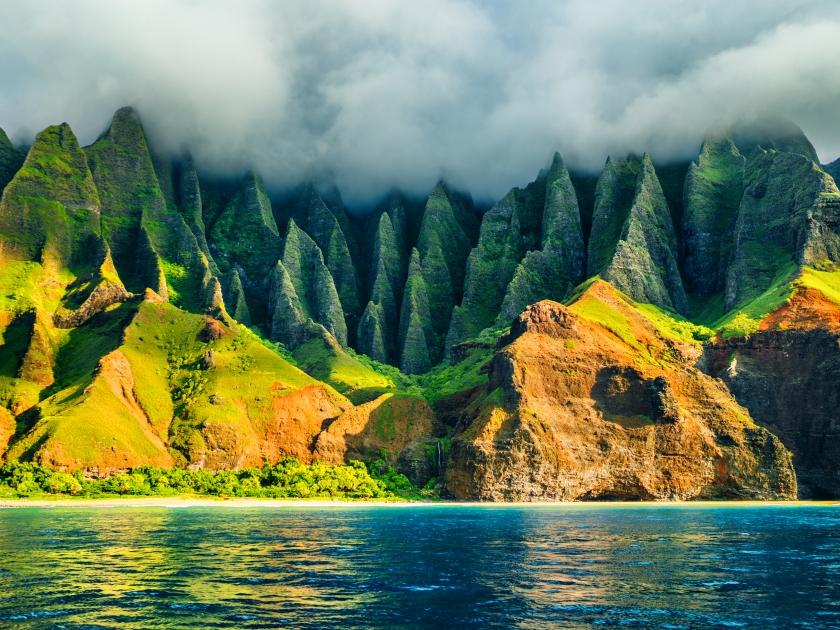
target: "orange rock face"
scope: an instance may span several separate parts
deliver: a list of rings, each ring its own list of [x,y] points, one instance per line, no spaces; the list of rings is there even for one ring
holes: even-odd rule
[[[599,301],[626,322],[621,336],[557,303],[545,301],[531,306],[516,320],[490,365],[489,384],[462,413],[461,432],[453,441],[445,476],[445,487],[450,494],[465,499],[504,501],[563,501],[581,499],[683,500],[688,499],[780,499],[796,497],[796,480],[790,458],[780,440],[755,424],[723,385],[692,367],[701,352],[695,344],[661,338],[652,322],[631,309],[616,292],[598,285],[579,299]]]
[[[387,460],[391,465],[397,465],[397,459],[408,446],[422,441],[439,432],[433,411],[423,398],[402,395],[384,394],[372,401],[350,409],[330,424],[326,430],[318,436],[314,452],[315,459],[331,464],[341,464],[354,460],[378,459],[384,449]]]

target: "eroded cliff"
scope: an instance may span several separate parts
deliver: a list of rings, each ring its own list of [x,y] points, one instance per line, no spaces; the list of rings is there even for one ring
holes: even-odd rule
[[[779,439],[756,424],[723,385],[692,367],[700,353],[699,344],[665,333],[636,309],[634,303],[605,283],[597,282],[568,307],[546,301],[530,306],[515,322],[490,363],[488,383],[463,412],[461,432],[453,441],[445,478],[446,490],[461,499],[519,501],[597,499],[783,499],[796,497],[796,480],[790,456]]]

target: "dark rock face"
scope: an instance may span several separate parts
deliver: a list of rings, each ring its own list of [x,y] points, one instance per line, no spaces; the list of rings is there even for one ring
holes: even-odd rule
[[[799,482],[800,498],[840,498],[840,428],[837,411],[840,401],[840,307],[817,290],[799,286],[787,301],[763,320],[758,330],[747,337],[735,337],[706,344],[700,366],[707,373],[722,380],[757,423],[776,434],[791,451]]]
[[[508,343],[492,360],[488,384],[461,416],[467,419],[462,432],[453,441],[446,469],[445,488],[452,495],[464,499],[515,501],[593,499],[597,498],[662,500],[695,498],[788,499],[796,497],[796,480],[790,458],[781,442],[768,431],[755,425],[729,392],[711,378],[689,366],[700,352],[689,344],[672,343],[673,364],[666,368],[648,363],[615,335],[556,303],[541,302],[526,309],[502,343]],[[632,322],[634,335],[643,344],[663,343],[649,323],[634,315],[616,292],[602,283],[595,285],[589,299],[597,299]]]
[[[701,296],[709,296],[724,289],[726,273],[733,242],[734,225],[743,192],[744,158],[740,153],[729,135],[722,138],[705,138],[698,159],[690,165],[686,178],[684,196],[683,232],[685,259],[684,269],[689,290]]]

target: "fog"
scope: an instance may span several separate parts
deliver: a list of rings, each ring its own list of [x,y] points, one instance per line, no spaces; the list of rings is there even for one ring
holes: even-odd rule
[[[203,172],[224,174],[255,167],[272,187],[288,186],[309,177],[332,173],[349,204],[360,208],[394,185],[414,193],[427,193],[440,176],[484,201],[500,198],[511,186],[527,184],[558,150],[571,168],[596,172],[608,156],[647,151],[660,162],[695,156],[705,129],[768,116],[784,116],[802,126],[825,163],[840,156],[840,6],[835,2],[779,1],[556,1],[504,2],[353,0],[326,3],[306,2],[91,1],[22,3],[0,0],[0,125],[18,144],[26,144],[45,126],[68,121],[83,144],[92,143],[107,126],[115,109],[130,104],[139,111],[153,146],[162,153],[191,152]]]

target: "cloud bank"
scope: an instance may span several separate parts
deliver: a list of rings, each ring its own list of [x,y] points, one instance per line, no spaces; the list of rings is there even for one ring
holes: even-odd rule
[[[162,152],[192,151],[201,169],[221,173],[256,167],[270,185],[282,187],[330,170],[351,204],[364,205],[393,185],[418,193],[427,192],[441,176],[483,200],[499,199],[511,186],[526,184],[558,149],[571,167],[597,172],[607,156],[648,150],[659,161],[695,156],[705,129],[765,116],[784,116],[803,126],[825,163],[840,156],[840,6],[835,2],[760,0],[734,2],[730,0],[625,2],[619,0],[506,2],[355,0],[328,2],[239,0],[235,3],[190,0],[92,1],[22,3],[0,0],[0,124],[15,141],[26,142],[47,125],[68,121],[84,144],[96,140],[117,108],[130,103],[140,111],[153,145]]]

